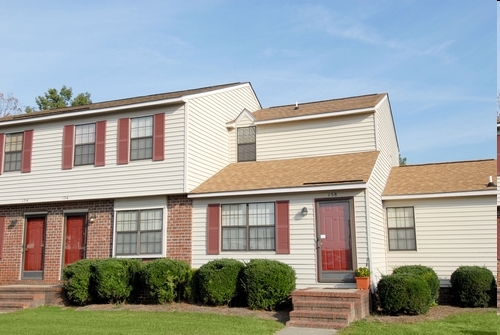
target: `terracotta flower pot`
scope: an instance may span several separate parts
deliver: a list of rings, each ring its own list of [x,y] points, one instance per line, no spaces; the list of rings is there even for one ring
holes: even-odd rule
[[[357,289],[364,290],[368,290],[370,287],[370,277],[355,277],[357,286]]]

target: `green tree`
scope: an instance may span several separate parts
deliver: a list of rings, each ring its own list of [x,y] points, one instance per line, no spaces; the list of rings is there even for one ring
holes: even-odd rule
[[[19,100],[14,97],[13,97],[11,93],[5,94],[0,92],[0,117],[2,117],[14,114],[18,114],[22,112],[22,110],[19,106]]]
[[[72,98],[73,94],[71,87],[67,88],[68,87],[64,86],[58,91],[54,88],[49,88],[45,94],[44,92],[44,96],[39,96],[34,99],[38,107],[38,110],[46,110],[66,107],[71,106],[79,106],[84,105],[91,104],[90,93],[87,92],[78,94],[75,98]],[[29,113],[37,110],[36,108],[30,107],[26,107],[25,112]]]
[[[405,166],[407,162],[407,158],[406,157],[402,157],[400,153],[399,155],[399,166]]]

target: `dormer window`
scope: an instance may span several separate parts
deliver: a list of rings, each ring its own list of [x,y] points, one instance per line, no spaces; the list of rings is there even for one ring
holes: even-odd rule
[[[238,157],[238,162],[256,161],[256,127],[252,126],[253,127],[247,127],[237,128],[237,135]]]

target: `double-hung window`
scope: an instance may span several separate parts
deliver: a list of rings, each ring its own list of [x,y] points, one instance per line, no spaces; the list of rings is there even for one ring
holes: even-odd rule
[[[22,158],[23,148],[23,133],[14,133],[12,134],[7,134],[5,137],[5,153],[4,168],[4,172],[17,171],[21,171]]]
[[[75,138],[74,165],[85,165],[94,164],[95,150],[95,123],[90,124],[79,125],[75,126]]]
[[[144,116],[146,117],[131,118],[130,135],[130,142],[131,146],[130,153],[130,159],[133,160],[149,159],[153,157],[153,116]]]
[[[238,157],[238,162],[252,161],[256,161],[256,127],[252,126],[253,127],[247,127],[237,128],[237,135]]]
[[[163,209],[145,209],[143,210],[117,211],[116,219],[116,250],[115,254],[118,256],[131,255],[162,255],[163,231]]]
[[[387,208],[387,218],[389,238],[389,250],[416,250],[416,237],[415,230],[414,207],[396,207],[394,208]]]
[[[230,204],[221,206],[222,245],[222,251],[237,250],[247,251],[250,250],[275,250],[275,203],[249,203],[247,204]]]

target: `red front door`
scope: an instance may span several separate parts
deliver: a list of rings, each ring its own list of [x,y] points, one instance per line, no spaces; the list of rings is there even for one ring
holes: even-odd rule
[[[25,249],[24,258],[24,271],[32,271],[41,272],[43,269],[43,260],[44,238],[44,232],[45,218],[27,218],[26,229]]]
[[[66,219],[66,234],[65,238],[64,259],[64,266],[84,258],[85,246],[85,216],[68,216]]]
[[[321,264],[320,270],[323,274],[329,271],[348,271],[352,270],[352,255],[351,251],[350,234],[349,202],[319,202],[319,228],[320,252],[319,256]]]

